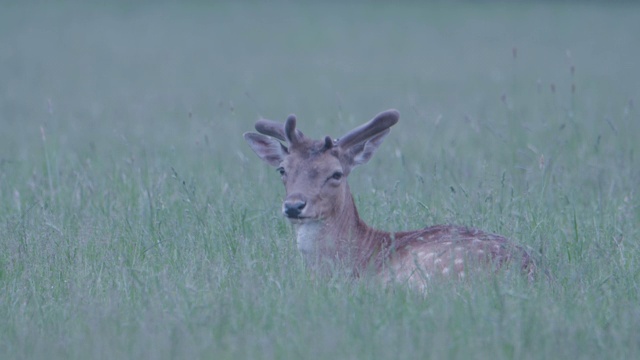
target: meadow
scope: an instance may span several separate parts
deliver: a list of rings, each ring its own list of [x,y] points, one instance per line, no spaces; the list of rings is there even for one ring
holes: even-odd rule
[[[628,359],[640,357],[640,83],[640,7],[631,3],[471,3],[457,2],[412,2],[320,2],[140,4],[5,3],[0,14],[0,355],[3,359],[175,359],[460,359]],[[299,128],[309,137],[338,136],[389,107],[399,109],[402,117],[370,163],[353,171],[349,179],[361,217],[372,226],[393,231],[451,222],[505,235],[532,252],[544,274],[531,283],[515,269],[471,276],[463,281],[434,281],[428,293],[341,278],[316,278],[307,272],[296,249],[292,230],[279,211],[284,192],[278,174],[254,155],[241,137],[261,117],[282,121],[295,112]]]

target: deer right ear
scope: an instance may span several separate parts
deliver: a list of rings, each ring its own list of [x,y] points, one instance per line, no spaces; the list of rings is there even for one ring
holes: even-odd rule
[[[265,162],[272,166],[276,167],[280,166],[280,164],[288,154],[288,149],[277,140],[271,137],[260,134],[247,132],[243,136],[253,151]]]

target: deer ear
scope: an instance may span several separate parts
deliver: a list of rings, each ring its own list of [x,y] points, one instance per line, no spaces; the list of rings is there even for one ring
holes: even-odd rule
[[[375,152],[382,143],[384,139],[389,133],[391,129],[386,129],[377,135],[369,139],[358,144],[352,146],[349,150],[349,154],[351,161],[353,167],[360,165],[366,164],[371,158]]]
[[[246,132],[243,136],[253,151],[265,162],[272,166],[276,167],[280,166],[280,164],[288,154],[288,149],[277,140],[268,136],[255,133]]]

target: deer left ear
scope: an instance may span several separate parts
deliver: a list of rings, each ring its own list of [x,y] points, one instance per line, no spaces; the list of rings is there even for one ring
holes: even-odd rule
[[[354,167],[360,165],[366,164],[371,158],[375,152],[382,143],[384,139],[389,133],[391,129],[386,129],[377,135],[359,144],[353,145],[349,150],[349,156],[351,157],[351,161]]]
[[[260,134],[247,132],[243,136],[253,151],[264,161],[270,165],[276,167],[280,166],[280,164],[288,154],[288,149],[277,140],[271,137]]]

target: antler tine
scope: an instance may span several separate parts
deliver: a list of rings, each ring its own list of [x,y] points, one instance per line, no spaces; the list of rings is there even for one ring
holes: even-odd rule
[[[296,124],[296,119],[295,115],[291,114],[292,115],[289,115],[285,123],[284,130],[285,128],[285,135],[289,143],[293,145],[293,144],[297,143],[299,139],[298,140],[296,129],[295,130]]]
[[[286,135],[285,124],[280,123],[275,121],[264,119],[260,119],[255,123],[255,128],[258,132],[275,138],[282,141],[291,143],[290,142]],[[296,129],[295,130],[295,136],[296,140],[302,139],[304,136],[302,132]],[[293,116],[293,127],[295,128],[295,115],[290,115],[287,120],[287,123]]]
[[[255,129],[260,133],[266,135],[271,136],[282,141],[286,141],[285,134],[284,125],[280,123],[271,120],[263,119],[259,119],[255,125]]]
[[[390,109],[375,116],[373,119],[366,123],[357,127],[346,134],[338,141],[338,145],[343,148],[347,148],[351,146],[362,142],[371,138],[389,128],[399,121],[399,112],[394,109]]]
[[[333,145],[334,145],[333,141],[330,136],[326,136],[324,140],[325,144],[324,143],[324,148],[325,150],[329,150],[332,149]]]

